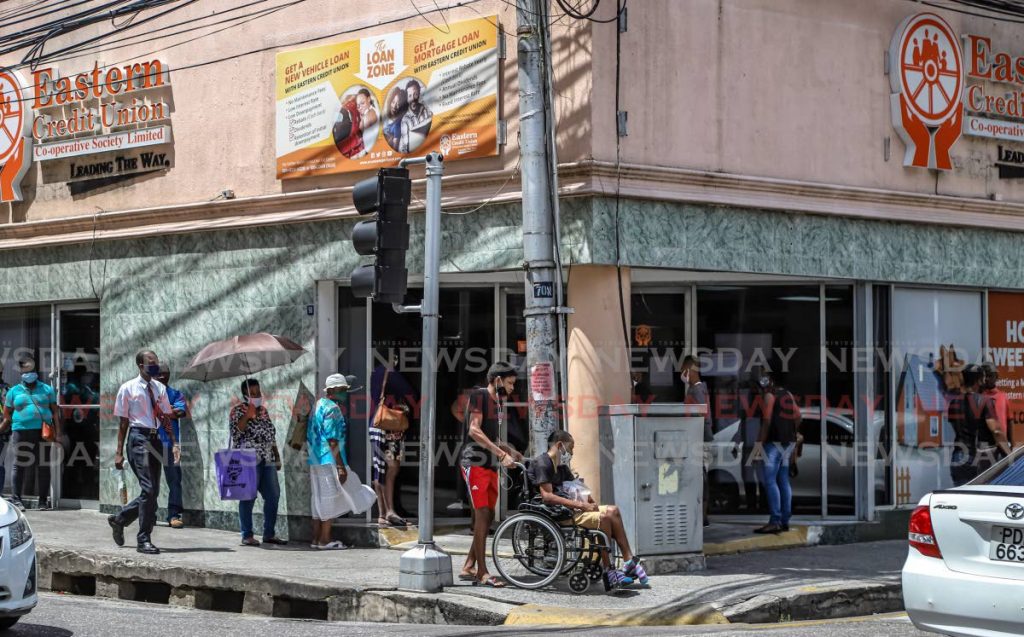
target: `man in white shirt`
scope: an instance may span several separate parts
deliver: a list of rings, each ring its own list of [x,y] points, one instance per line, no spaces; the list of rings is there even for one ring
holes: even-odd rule
[[[139,376],[123,384],[118,391],[113,413],[120,420],[115,455],[115,468],[123,469],[126,437],[128,444],[128,461],[139,483],[141,494],[114,515],[108,517],[115,543],[121,547],[124,543],[124,527],[138,519],[137,551],[146,554],[158,554],[160,550],[151,543],[151,535],[155,522],[162,466],[163,444],[157,430],[162,427],[169,430],[172,408],[168,400],[165,386],[154,378],[160,374],[159,358],[151,350],[140,350],[136,356],[136,364],[139,370]],[[180,457],[180,449],[173,437],[173,453],[176,463]]]

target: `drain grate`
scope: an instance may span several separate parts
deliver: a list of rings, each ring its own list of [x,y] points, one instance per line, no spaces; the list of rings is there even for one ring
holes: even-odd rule
[[[61,592],[74,595],[95,596],[96,592],[96,580],[95,576],[71,574],[55,572],[51,574],[51,581],[50,590],[56,592]]]
[[[309,619],[326,621],[328,617],[328,603],[324,601],[301,600],[282,597],[274,597],[272,616],[278,618],[301,619]]]
[[[233,613],[242,613],[245,595],[245,591],[235,591],[219,589],[197,589],[194,591],[195,597],[195,601],[194,605],[196,609]]]
[[[126,600],[140,602],[160,604],[169,604],[171,592],[171,585],[162,582],[122,581],[120,586],[119,597]]]

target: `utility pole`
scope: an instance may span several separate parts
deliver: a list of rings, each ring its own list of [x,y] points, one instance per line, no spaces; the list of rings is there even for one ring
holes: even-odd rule
[[[443,170],[443,157],[434,151],[425,157],[403,160],[399,163],[402,168],[414,164],[425,164],[427,180],[426,189],[424,273],[423,299],[420,306],[404,306],[398,303],[392,305],[396,312],[420,313],[422,320],[422,342],[423,370],[421,384],[420,461],[419,472],[419,508],[418,515],[419,533],[417,546],[404,553],[400,559],[399,589],[438,593],[443,587],[454,585],[451,557],[433,542],[434,456],[436,420],[436,390],[439,302],[439,278],[441,235],[441,189]]]
[[[544,0],[517,0],[517,20],[520,133],[524,264],[527,274],[525,285],[525,315],[532,453],[544,452],[549,434],[558,427],[558,340],[557,315],[562,309],[557,306],[556,295],[553,232],[553,216],[551,204],[546,117],[546,56],[551,49],[545,39],[547,31],[539,22],[547,13]]]

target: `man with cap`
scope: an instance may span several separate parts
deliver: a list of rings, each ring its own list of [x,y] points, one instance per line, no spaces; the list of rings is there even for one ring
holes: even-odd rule
[[[347,405],[350,382],[343,374],[332,374],[327,378],[324,388],[324,396],[318,400],[308,422],[307,435],[311,483],[312,548],[323,550],[337,550],[346,548],[342,542],[331,539],[332,513],[325,510],[324,482],[320,479],[326,472],[324,468],[328,466],[332,468],[330,477],[338,481],[338,489],[348,478],[346,446],[347,425],[340,406]]]

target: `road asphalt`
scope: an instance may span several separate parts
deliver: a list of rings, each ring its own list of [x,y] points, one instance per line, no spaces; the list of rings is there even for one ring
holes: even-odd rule
[[[158,605],[95,599],[44,593],[36,610],[6,634],[19,637],[83,637],[119,635],[145,635],[149,637],[180,637],[184,635],[216,635],[220,637],[250,637],[254,635],[271,635],[278,637],[358,636],[363,637],[456,637],[514,635],[541,635],[552,631],[548,627],[465,627],[299,621],[186,609]],[[711,635],[718,637],[768,637],[775,635],[790,637],[925,637],[926,633],[918,632],[902,613],[853,619],[763,626],[712,626],[644,628],[642,634],[654,637],[670,636]],[[637,637],[636,627],[602,628],[559,629],[563,636]]]

